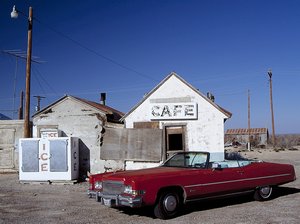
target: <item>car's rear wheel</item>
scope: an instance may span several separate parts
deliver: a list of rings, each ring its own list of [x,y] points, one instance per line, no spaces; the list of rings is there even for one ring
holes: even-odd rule
[[[166,191],[161,193],[157,202],[154,208],[154,215],[158,218],[163,219],[167,219],[175,217],[178,213],[179,209],[181,205],[181,200],[177,192],[175,191]]]
[[[258,201],[262,201],[267,200],[271,198],[272,194],[273,191],[272,186],[261,186],[263,187],[258,187],[255,192],[254,195],[254,199]]]

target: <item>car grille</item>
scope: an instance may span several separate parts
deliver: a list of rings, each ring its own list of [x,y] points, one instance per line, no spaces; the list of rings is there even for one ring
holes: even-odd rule
[[[112,194],[120,194],[124,192],[124,186],[123,182],[115,181],[104,181],[103,184],[103,193]]]

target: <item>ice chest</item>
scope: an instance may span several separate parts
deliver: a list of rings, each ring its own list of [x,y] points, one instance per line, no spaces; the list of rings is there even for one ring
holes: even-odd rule
[[[79,145],[78,138],[70,137],[59,137],[55,138],[21,138],[19,141],[19,181],[52,181],[75,180],[78,178],[79,170]]]

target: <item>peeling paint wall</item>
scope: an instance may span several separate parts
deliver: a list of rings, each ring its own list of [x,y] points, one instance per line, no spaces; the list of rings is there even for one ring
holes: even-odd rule
[[[165,104],[176,103],[178,104],[197,103],[197,119],[158,119],[161,129],[165,126],[176,124],[181,124],[186,125],[185,141],[186,149],[192,151],[206,151],[211,152],[213,160],[224,159],[224,120],[226,117],[224,114],[191,88],[180,80],[173,75],[154,92],[141,104],[131,113],[125,118],[125,128],[134,128],[134,122],[144,122],[153,120],[151,114],[152,108],[155,103]]]
[[[93,173],[97,173],[124,168],[124,162],[120,161],[106,161],[100,160],[101,141],[103,125],[110,125],[106,122],[106,118],[105,114],[85,104],[66,97],[66,99],[54,105],[47,111],[33,118],[33,137],[40,137],[39,134],[40,130],[47,128],[55,128],[60,130],[63,137],[79,137],[80,165],[80,176],[84,178],[88,172]]]

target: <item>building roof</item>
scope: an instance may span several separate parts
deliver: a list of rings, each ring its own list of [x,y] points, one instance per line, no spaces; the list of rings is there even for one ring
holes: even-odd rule
[[[45,112],[55,105],[56,104],[68,98],[88,105],[98,110],[107,115],[109,121],[113,121],[115,122],[119,121],[122,116],[124,116],[124,113],[117,110],[108,106],[98,103],[84,99],[77,97],[76,97],[69,95],[65,95],[65,96],[56,101],[48,106],[44,108],[40,111],[34,114],[33,117],[35,117]]]
[[[1,113],[0,114],[0,120],[11,120],[11,118],[10,118],[5,115]]]
[[[230,112],[224,109],[218,105],[208,98],[197,89],[187,82],[176,73],[174,72],[172,72],[155,87],[138,103],[127,113],[121,118],[121,120],[125,120],[126,117],[130,114],[145,101],[159,88],[169,79],[173,76],[174,76],[177,78],[194,91],[202,97],[209,103],[212,105],[221,112],[228,118],[229,118],[233,115]]]
[[[248,135],[249,133],[247,128],[242,128],[244,129],[228,129],[225,134],[228,135]],[[250,134],[266,134],[268,133],[268,129],[266,128],[250,128]]]

